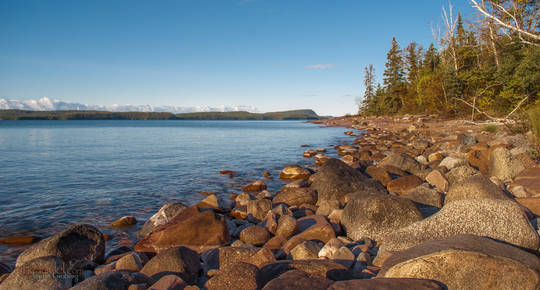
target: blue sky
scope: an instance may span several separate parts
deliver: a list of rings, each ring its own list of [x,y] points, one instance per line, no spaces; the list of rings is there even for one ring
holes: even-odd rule
[[[191,0],[144,1],[124,0],[0,0],[0,97],[19,100],[46,97],[75,102],[104,105],[115,104],[198,106],[241,105],[254,106],[264,111],[310,108],[323,115],[339,115],[355,112],[355,98],[363,93],[363,68],[370,63],[374,64],[379,80],[392,37],[396,36],[402,48],[413,40],[427,47],[433,41],[430,25],[440,23],[442,6],[449,2],[441,0],[383,1],[338,0]],[[455,0],[453,5],[467,17],[475,15],[467,0]]]

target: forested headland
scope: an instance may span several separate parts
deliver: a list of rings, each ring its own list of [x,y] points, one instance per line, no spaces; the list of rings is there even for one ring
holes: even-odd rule
[[[233,112],[210,112],[188,113],[176,114],[164,112],[118,112],[96,111],[38,111],[16,110],[0,110],[0,120],[316,120],[322,118],[312,110],[306,110],[295,110],[278,112],[260,113],[252,113],[243,111]]]
[[[404,114],[438,114],[451,117],[465,117],[472,120],[483,119],[498,121],[513,118],[527,118],[527,112],[540,123],[540,35],[539,31],[540,9],[537,0],[486,0],[470,2],[477,12],[471,19],[464,19],[461,14],[454,11],[451,5],[442,9],[442,24],[431,27],[435,41],[427,49],[412,41],[402,49],[395,36],[392,40],[392,46],[388,52],[382,82],[376,81],[374,65],[365,66],[365,92],[362,98],[357,99],[359,115],[370,116]]]

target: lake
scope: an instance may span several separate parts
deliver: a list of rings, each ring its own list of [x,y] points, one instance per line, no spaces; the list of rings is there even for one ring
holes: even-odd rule
[[[121,120],[85,121],[0,121],[0,237],[29,234],[46,237],[77,223],[90,223],[114,237],[108,244],[108,248],[126,239],[133,239],[137,228],[119,231],[109,227],[111,222],[125,215],[134,215],[139,221],[138,227],[165,203],[178,201],[192,205],[205,197],[199,192],[212,192],[224,197],[241,192],[241,186],[262,177],[264,171],[269,171],[274,180],[266,181],[270,191],[277,191],[283,184],[279,179],[279,172],[288,164],[312,165],[314,160],[302,158],[302,154],[307,148],[299,147],[305,143],[311,148],[322,147],[328,149],[330,156],[335,156],[331,147],[351,138],[343,134],[344,128],[321,128],[317,125],[295,121],[181,121],[177,120],[131,121]],[[13,263],[15,257],[24,248],[0,246],[0,261]],[[233,178],[218,174],[221,169],[233,170],[239,173]]]

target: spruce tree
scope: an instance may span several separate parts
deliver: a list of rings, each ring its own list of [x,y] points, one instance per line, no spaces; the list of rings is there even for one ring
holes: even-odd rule
[[[362,105],[359,111],[359,114],[367,115],[371,115],[377,112],[377,103],[375,97],[375,70],[372,64],[368,65],[370,66],[365,67],[365,76],[364,81],[365,91],[363,100]]]
[[[383,74],[383,80],[385,92],[383,103],[385,113],[392,114],[397,113],[403,106],[404,101],[403,98],[405,93],[403,61],[401,50],[397,42],[395,36],[392,41],[392,46],[387,55],[387,60],[385,66],[385,70]]]

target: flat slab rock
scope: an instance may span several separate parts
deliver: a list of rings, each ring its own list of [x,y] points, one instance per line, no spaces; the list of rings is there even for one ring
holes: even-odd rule
[[[523,186],[526,192],[532,197],[540,196],[540,167],[531,167],[533,168],[526,169],[518,174],[515,178],[515,180],[511,187],[519,186]]]
[[[512,246],[474,235],[458,235],[445,239],[430,241],[393,256],[386,261],[377,277],[392,278],[411,278],[428,279],[440,282],[450,289],[536,289],[540,284],[540,259],[534,255]]]
[[[402,278],[376,278],[374,279],[365,279],[341,281],[336,282],[331,285],[327,290],[361,290],[359,289],[368,290],[383,290],[406,289],[428,290],[445,289],[436,282],[429,280],[422,279]]]

